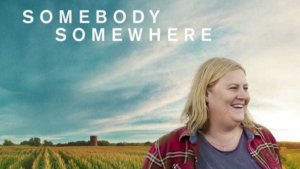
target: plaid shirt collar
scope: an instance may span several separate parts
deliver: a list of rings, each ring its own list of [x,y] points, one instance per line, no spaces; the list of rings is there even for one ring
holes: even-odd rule
[[[180,134],[179,141],[181,141],[185,139],[186,138],[188,138],[191,143],[194,144],[197,142],[197,133],[194,133],[189,130],[186,128],[184,128],[181,132]],[[244,127],[244,131],[248,140],[252,141],[253,140],[255,136],[260,137],[261,137],[261,136],[258,131],[254,128],[248,128]]]

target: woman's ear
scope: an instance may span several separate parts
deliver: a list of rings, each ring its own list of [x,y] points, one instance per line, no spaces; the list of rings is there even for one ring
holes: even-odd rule
[[[205,98],[206,105],[208,105],[209,101],[209,95],[210,95],[212,91],[211,91],[209,87],[206,91]]]
[[[205,100],[207,106],[208,104],[208,91],[206,91]]]

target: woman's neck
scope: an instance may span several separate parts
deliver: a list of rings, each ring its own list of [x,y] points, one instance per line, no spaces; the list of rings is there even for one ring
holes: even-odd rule
[[[229,151],[234,150],[237,146],[241,137],[243,130],[241,126],[240,125],[233,127],[226,127],[210,125],[207,132],[206,132],[204,136],[208,142],[216,148],[222,151]]]

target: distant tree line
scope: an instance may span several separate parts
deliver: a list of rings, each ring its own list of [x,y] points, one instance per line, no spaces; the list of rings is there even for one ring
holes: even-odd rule
[[[279,142],[279,147],[283,148],[284,147],[290,149],[300,149],[300,142]]]
[[[115,143],[109,143],[111,142],[104,140],[102,140],[97,142],[98,146],[149,146],[153,143],[150,142],[140,143],[129,143],[125,142]],[[90,145],[90,141],[76,141],[76,142],[60,143],[56,144],[56,146],[88,146]]]
[[[37,137],[33,137],[28,140],[23,141],[19,144],[21,145],[34,146],[43,146],[41,145],[47,146],[51,146],[55,145],[50,141],[46,140],[43,141],[43,143],[41,143],[41,139]],[[14,143],[11,140],[5,139],[3,143],[3,146],[9,146],[18,145]]]
[[[23,141],[19,144],[21,145],[28,146],[88,146],[90,145],[90,141],[79,141],[64,143],[53,144],[53,142],[46,140],[43,141],[43,143],[41,143],[41,139],[37,137],[33,137],[28,140]],[[97,142],[98,144],[98,146],[149,146],[153,143],[150,142],[140,143],[129,143],[125,142],[115,143],[111,143],[108,141],[105,140],[101,140]],[[9,140],[5,139],[3,143],[3,146],[9,146],[18,145]]]
[[[140,143],[133,143],[121,142],[119,143],[115,143],[112,145],[121,146],[149,146],[153,143],[150,142]]]
[[[8,139],[4,140],[3,146],[11,146],[16,145],[10,140],[6,140]]]

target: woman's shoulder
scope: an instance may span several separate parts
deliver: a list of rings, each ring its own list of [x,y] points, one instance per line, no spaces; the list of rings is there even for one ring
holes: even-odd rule
[[[254,134],[259,135],[263,139],[270,142],[275,143],[276,143],[276,140],[271,131],[266,127],[260,124],[255,123],[252,129],[252,132],[253,130]]]
[[[187,144],[189,140],[190,139],[188,139],[191,134],[186,128],[187,127],[180,127],[162,136],[153,143],[148,152],[144,164],[143,168],[149,168],[149,166],[155,166],[158,168],[171,168],[175,164],[176,164],[175,168],[176,166],[184,161],[184,158],[188,156],[192,158],[192,152],[188,151],[189,149],[188,150],[190,144]],[[186,165],[188,164],[183,164]]]
[[[173,142],[177,142],[181,141],[185,137],[187,137],[191,135],[191,132],[188,131],[186,127],[181,127],[176,129],[175,129],[160,137],[157,141],[158,142],[160,143],[158,144],[168,144]]]
[[[177,151],[184,149],[186,145],[186,142],[189,141],[189,136],[193,135],[192,134],[186,127],[181,127],[174,130],[173,130],[166,134],[162,136],[154,142],[153,146],[154,146],[162,152]]]

